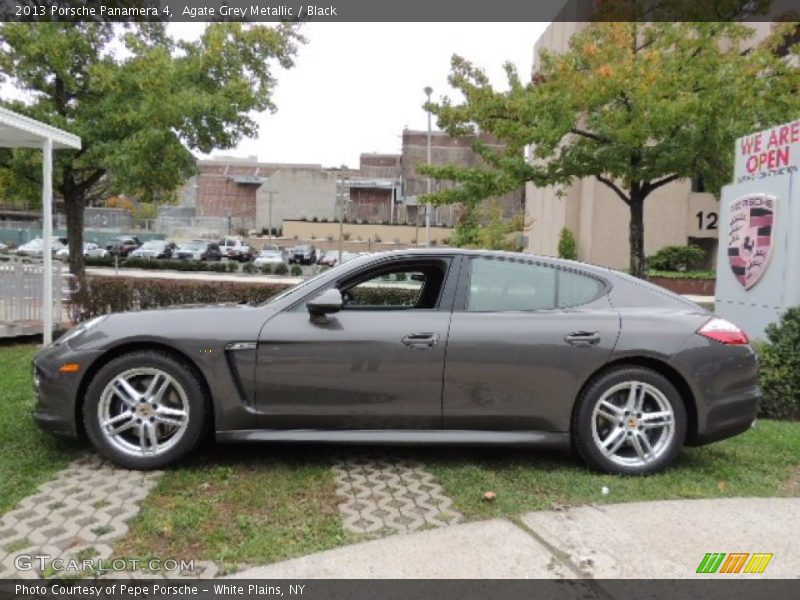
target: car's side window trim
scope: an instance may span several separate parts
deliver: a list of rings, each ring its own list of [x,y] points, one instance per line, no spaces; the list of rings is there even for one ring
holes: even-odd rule
[[[349,272],[336,279],[330,280],[308,291],[295,301],[284,307],[280,312],[291,312],[296,310],[314,296],[333,287],[339,288],[361,277],[361,275],[367,275],[366,280],[370,279],[368,275],[405,264],[414,265],[435,262],[443,262],[445,267],[444,278],[437,302],[436,307],[423,309],[411,307],[406,308],[392,307],[397,310],[436,311],[444,310],[449,311],[453,308],[453,299],[457,282],[458,269],[454,269],[459,257],[451,255],[431,255],[429,256],[409,256],[391,257],[371,263],[364,270],[357,273]],[[369,307],[362,312],[370,311]],[[349,312],[356,312],[354,309]]]
[[[462,270],[454,305],[454,312],[520,314],[557,312],[588,305],[607,295],[611,288],[610,283],[605,279],[593,273],[570,267],[544,261],[533,259],[510,257],[463,256],[465,266]],[[472,265],[474,260],[497,260],[554,269],[556,273],[554,306],[552,308],[509,310],[468,310],[468,304],[473,270]],[[567,306],[559,306],[560,297],[560,280],[562,272],[571,273],[590,278],[599,283],[598,291],[590,298],[583,303]]]
[[[429,308],[418,308],[404,305],[394,306],[361,306],[343,307],[343,309],[353,312],[360,311],[372,311],[381,312],[413,310],[438,311],[442,302],[452,261],[447,257],[427,257],[423,259],[413,259],[406,261],[402,260],[362,272],[355,276],[337,281],[335,285],[338,289],[346,289],[355,287],[385,273],[407,265],[412,268],[418,266],[439,264],[444,263],[444,274],[435,305]]]

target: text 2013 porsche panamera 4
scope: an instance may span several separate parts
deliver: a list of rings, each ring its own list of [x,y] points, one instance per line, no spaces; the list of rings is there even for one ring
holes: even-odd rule
[[[208,435],[220,441],[293,441],[297,442],[503,444],[575,449],[591,467],[614,473],[651,473],[667,467],[685,444],[700,445],[744,432],[755,418],[759,397],[756,356],[743,332],[687,300],[651,284],[608,269],[568,261],[508,253],[442,249],[393,252],[362,257],[325,272],[259,306],[202,306],[113,314],[83,323],[37,354],[34,365],[38,401],[33,416],[44,430],[74,436],[86,434],[99,453],[126,468],[151,469],[177,462]]]

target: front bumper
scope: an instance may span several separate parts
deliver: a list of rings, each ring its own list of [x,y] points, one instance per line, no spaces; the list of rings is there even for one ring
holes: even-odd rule
[[[77,421],[78,409],[77,402],[82,400],[79,396],[80,385],[83,377],[96,356],[81,352],[79,357],[66,343],[46,347],[36,354],[32,362],[34,390],[36,397],[33,413],[33,419],[40,428],[49,433],[77,438],[79,433]],[[78,373],[60,373],[58,370],[61,365],[68,362],[76,362],[82,366]]]

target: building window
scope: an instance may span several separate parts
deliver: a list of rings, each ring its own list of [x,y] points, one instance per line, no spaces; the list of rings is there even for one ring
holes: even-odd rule
[[[691,179],[691,191],[693,192],[702,193],[706,191],[702,175],[697,175]]]

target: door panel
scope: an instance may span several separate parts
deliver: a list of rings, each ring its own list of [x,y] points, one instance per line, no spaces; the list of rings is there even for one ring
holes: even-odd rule
[[[312,322],[306,311],[290,311],[279,314],[266,324],[259,339],[256,375],[257,405],[263,428],[319,428],[323,429],[440,428],[442,423],[441,393],[445,351],[450,315],[450,311],[407,309],[403,310],[345,310],[327,316],[327,323]]]
[[[444,427],[457,429],[568,431],[574,399],[586,378],[608,361],[619,334],[619,314],[609,305],[606,282],[573,269],[559,268],[533,258],[521,257],[478,257],[465,261],[458,287],[457,310],[453,313],[448,343],[443,395]]]
[[[443,397],[444,427],[453,429],[522,430],[567,431],[574,399],[584,379],[608,360],[617,338],[619,318],[615,311],[557,310],[532,313],[457,312],[453,314],[448,344]],[[578,332],[600,337],[595,343],[572,345],[564,338]]]

